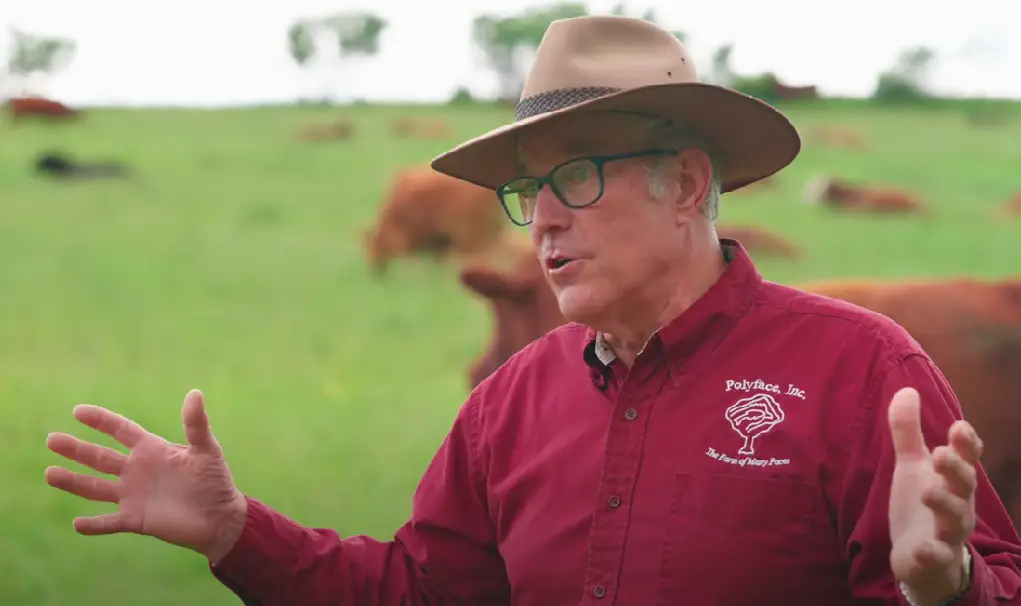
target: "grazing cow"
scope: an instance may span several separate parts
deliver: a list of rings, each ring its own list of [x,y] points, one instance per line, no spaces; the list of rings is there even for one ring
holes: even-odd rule
[[[853,150],[859,150],[863,149],[867,146],[865,138],[860,132],[850,127],[835,125],[819,126],[812,130],[808,138],[809,143],[822,147],[829,147]]]
[[[45,177],[57,179],[85,179],[108,178],[125,178],[129,176],[129,170],[124,166],[118,163],[106,162],[80,162],[61,152],[51,152],[38,155],[33,164],[35,172]]]
[[[515,353],[537,338],[565,322],[553,293],[546,283],[541,266],[530,244],[507,250],[501,255],[508,265],[502,268],[481,262],[466,264],[460,271],[460,280],[464,287],[484,300],[491,309],[494,322],[494,331],[486,351],[472,363],[469,369],[469,383],[474,387],[498,368]]]
[[[996,218],[1011,219],[1021,217],[1021,190],[1013,194],[1002,206],[998,208],[995,214]]]
[[[7,104],[12,120],[16,121],[28,117],[38,117],[46,119],[62,120],[79,116],[79,110],[73,109],[57,101],[40,97],[16,97],[9,100]]]
[[[403,138],[448,139],[453,137],[454,133],[448,122],[441,119],[426,119],[403,116],[391,122],[391,134],[396,137]]]
[[[312,142],[322,142],[346,140],[353,138],[355,135],[355,129],[354,125],[346,121],[336,121],[331,123],[306,125],[302,127],[297,131],[296,136],[297,140]]]
[[[449,254],[462,256],[475,254],[491,246],[509,223],[494,192],[434,171],[428,166],[403,169],[395,175],[388,198],[382,206],[375,226],[363,234],[369,267],[375,273],[382,274],[393,258],[417,254],[425,254],[440,258]]]
[[[915,194],[898,188],[855,185],[849,182],[818,175],[807,182],[803,191],[804,201],[810,204],[816,204],[838,209],[885,214],[911,213],[930,214],[928,206]]]
[[[982,463],[1017,526],[1021,529],[1021,443],[1016,439],[1021,432],[1021,278],[1004,280],[945,279],[888,281],[837,281],[800,284],[799,288],[835,299],[834,305],[852,304],[878,312],[901,324],[933,358],[955,391],[969,421],[984,438],[985,448]],[[485,298],[493,313],[496,328],[485,351],[468,369],[472,388],[520,349],[565,321],[533,255],[521,254],[521,266],[516,272],[475,266],[462,272],[461,281],[469,290]]]
[[[799,246],[784,236],[764,229],[750,226],[726,225],[718,225],[717,232],[719,237],[737,240],[753,255],[772,256],[795,260],[803,257],[803,252]]]

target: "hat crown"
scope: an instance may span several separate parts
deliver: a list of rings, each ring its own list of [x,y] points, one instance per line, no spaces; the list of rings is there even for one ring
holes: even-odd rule
[[[658,26],[642,19],[616,16],[587,16],[553,21],[543,36],[524,84],[521,100],[553,91],[576,89],[608,89],[623,90],[652,85],[698,82],[697,71],[685,47],[673,34]]]

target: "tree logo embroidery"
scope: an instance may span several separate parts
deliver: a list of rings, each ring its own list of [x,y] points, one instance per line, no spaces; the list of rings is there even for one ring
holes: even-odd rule
[[[785,419],[785,413],[778,403],[771,395],[763,393],[758,394],[739,400],[728,408],[724,413],[732,428],[744,441],[738,452],[744,455],[755,455],[754,443],[756,438],[768,432],[774,427]]]

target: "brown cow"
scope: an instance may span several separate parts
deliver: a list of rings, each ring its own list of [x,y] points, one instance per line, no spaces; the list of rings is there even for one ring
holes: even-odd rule
[[[1012,219],[1017,217],[1021,217],[1021,190],[1013,194],[1002,206],[997,209],[994,216],[998,218],[1007,219]]]
[[[8,100],[7,104],[12,120],[17,120],[27,117],[42,117],[40,118],[62,120],[79,116],[80,111],[69,107],[57,101],[40,97],[16,97]]]
[[[986,281],[970,279],[935,279],[880,282],[818,282],[800,285],[801,289],[867,308],[892,318],[906,329],[936,362],[957,394],[967,417],[986,442],[982,462],[994,486],[1009,510],[1016,527],[1021,528],[1021,448],[1016,439],[1021,430],[1021,279]],[[469,371],[472,388],[524,346],[564,322],[551,291],[547,286],[534,255],[517,273],[477,267],[462,275],[462,282],[474,292],[487,298],[497,327],[484,354],[473,363]]]
[[[499,268],[485,262],[466,264],[460,272],[460,281],[470,291],[482,298],[491,309],[495,325],[492,338],[487,349],[469,368],[469,381],[473,388],[515,353],[537,338],[565,322],[555,297],[545,280],[541,265],[533,249],[529,245],[512,248],[506,247],[502,255],[507,261],[507,267]]]
[[[766,256],[773,256],[795,260],[803,257],[803,252],[799,246],[784,236],[761,228],[735,225],[718,225],[717,232],[719,237],[738,240],[752,255],[759,254]]]
[[[847,210],[888,214],[889,213],[912,213],[929,214],[929,208],[917,195],[901,189],[890,187],[863,186],[840,180],[818,175],[806,184],[803,192],[804,202],[811,204],[824,205],[828,207]]]
[[[384,272],[393,258],[416,254],[425,254],[440,258],[449,254],[457,256],[470,256],[491,247],[509,223],[496,195],[493,191],[435,172],[428,166],[414,166],[400,171],[395,175],[388,198],[383,205],[375,226],[363,234],[369,267],[377,274]]]
[[[331,123],[305,125],[297,130],[296,137],[298,140],[310,142],[322,142],[346,140],[353,138],[355,135],[355,128],[352,123],[345,121],[336,121]]]
[[[838,125],[828,125],[815,128],[810,133],[807,141],[813,145],[824,147],[829,147],[853,150],[860,150],[867,147],[865,137],[858,131],[850,127]]]
[[[448,139],[452,137],[454,133],[448,122],[441,119],[426,119],[403,116],[394,120],[391,124],[391,134],[396,137],[403,138]]]

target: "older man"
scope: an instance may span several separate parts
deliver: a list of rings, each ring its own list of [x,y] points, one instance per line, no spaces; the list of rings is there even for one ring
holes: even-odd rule
[[[63,434],[50,435],[50,449],[121,480],[94,479],[59,468],[48,469],[48,483],[86,498],[119,502],[119,512],[75,521],[79,533],[142,532],[205,554],[215,575],[249,605],[313,605],[508,604],[534,606],[695,604],[700,605],[1000,604],[1021,602],[1021,541],[979,465],[981,442],[965,421],[951,388],[923,350],[893,321],[860,308],[764,281],[739,243],[718,238],[712,226],[721,194],[778,172],[797,155],[801,143],[791,123],[769,105],[728,90],[697,83],[690,57],[671,34],[638,19],[590,17],[554,22],[543,39],[514,123],[465,144],[434,160],[436,170],[494,189],[514,223],[528,226],[561,310],[571,322],[529,345],[473,390],[415,493],[413,515],[390,542],[303,527],[236,489],[208,424],[200,392],[187,395],[183,413],[188,446],[176,446],[101,407],[76,408],[79,421],[114,436],[132,451],[131,457]]]

